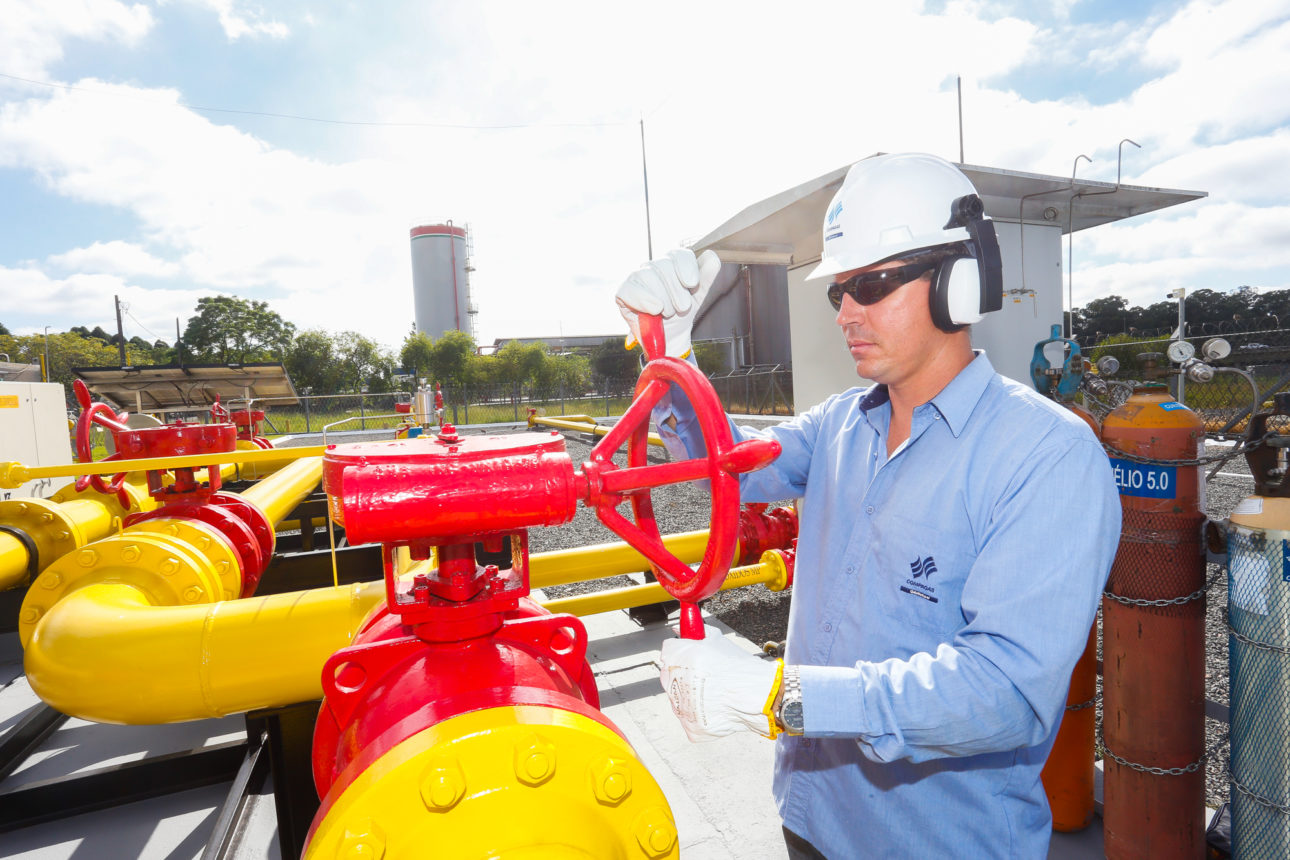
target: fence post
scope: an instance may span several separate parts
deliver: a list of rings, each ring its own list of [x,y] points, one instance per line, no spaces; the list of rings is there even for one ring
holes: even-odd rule
[[[607,418],[610,414],[610,409],[609,405],[610,399],[610,382],[609,377],[605,377],[604,388],[605,400],[604,414]]]
[[[513,412],[514,410],[513,420],[518,422],[519,418],[519,401],[522,395],[522,384],[517,382],[514,385],[512,401],[513,403]]]
[[[365,431],[365,395],[360,394],[360,429]]]
[[[306,425],[305,431],[307,434],[311,432],[310,427],[310,398],[307,396],[301,399],[303,400]]]
[[[565,415],[565,393],[563,380],[560,380],[559,385],[560,412],[561,416]]]

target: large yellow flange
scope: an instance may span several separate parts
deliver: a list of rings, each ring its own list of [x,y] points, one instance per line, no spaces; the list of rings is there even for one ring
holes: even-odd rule
[[[21,529],[37,547],[40,566],[47,566],[53,560],[85,544],[86,538],[78,522],[55,503],[41,498],[25,498],[16,500],[0,501],[0,524]]]
[[[220,601],[240,598],[243,585],[239,558],[231,545],[215,528],[203,522],[184,518],[157,518],[140,522],[128,528],[126,533],[157,533],[178,539],[210,562],[221,586]]]
[[[402,742],[372,764],[335,798],[306,846],[305,860],[330,860],[340,857],[410,860],[431,855],[443,859],[496,857],[553,860],[636,860],[679,857],[676,826],[664,794],[629,745],[613,731],[589,717],[555,708],[511,705],[474,712],[451,718]]]
[[[224,592],[218,574],[209,559],[186,542],[165,534],[128,531],[113,535],[61,557],[46,568],[29,588],[20,611],[18,629],[21,644],[26,647],[38,622],[58,600],[71,591],[93,582],[121,582],[135,586],[145,593],[153,604],[178,606],[217,602]]]

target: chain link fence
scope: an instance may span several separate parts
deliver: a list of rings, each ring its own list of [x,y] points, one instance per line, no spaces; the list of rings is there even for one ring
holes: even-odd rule
[[[1229,587],[1228,613],[1231,721],[1231,762],[1233,857],[1290,857],[1290,735],[1286,725],[1290,704],[1290,550],[1283,532],[1270,532],[1230,524],[1228,529]],[[1243,513],[1258,515],[1252,499]]]
[[[531,407],[548,416],[585,415],[596,418],[621,415],[632,401],[638,377],[599,378],[586,387],[574,391],[561,384],[546,386],[503,384],[472,385],[450,384],[443,387],[444,421],[459,425],[525,422]],[[296,398],[265,398],[253,400],[252,408],[265,410],[263,436],[318,433],[326,426],[345,420],[345,432],[393,429],[406,418],[395,413],[397,404],[409,402],[411,395],[405,391],[374,394],[307,395]],[[727,411],[735,414],[792,415],[792,372],[777,367],[738,371],[714,376],[710,379]],[[225,405],[233,411],[245,408],[245,401],[232,401]]]

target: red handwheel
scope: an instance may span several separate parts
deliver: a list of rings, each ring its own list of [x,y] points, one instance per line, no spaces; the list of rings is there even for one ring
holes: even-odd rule
[[[738,532],[739,500],[739,474],[762,468],[780,454],[780,444],[772,440],[750,440],[734,445],[727,418],[714,389],[696,366],[663,354],[664,339],[660,317],[641,314],[641,341],[650,359],[636,385],[634,401],[614,427],[593,449],[582,473],[588,482],[588,504],[593,505],[600,520],[648,559],[660,584],[681,603],[681,634],[683,638],[703,639],[703,627],[698,602],[718,591],[733,561]],[[711,486],[711,529],[704,555],[697,569],[692,569],[666,549],[654,516],[650,494],[651,487],[706,478]],[[648,433],[651,411],[668,392],[673,383],[687,395],[698,419],[708,456],[647,466]],[[628,447],[628,467],[619,469],[611,459],[626,440]],[[635,523],[628,520],[615,509],[624,497],[630,497]]]
[[[82,410],[76,426],[76,451],[79,462],[90,463],[94,461],[90,433],[93,423],[105,427],[113,432],[128,431],[129,427],[124,423],[128,417],[127,413],[116,414],[105,402],[91,402],[91,396],[85,383],[78,378],[74,383],[74,393]],[[107,482],[102,475],[80,475],[74,484],[78,493],[91,486],[100,493],[116,495],[123,508],[128,510],[131,505],[130,497],[123,487],[127,472],[118,472]],[[119,459],[119,451],[105,457],[103,461]]]

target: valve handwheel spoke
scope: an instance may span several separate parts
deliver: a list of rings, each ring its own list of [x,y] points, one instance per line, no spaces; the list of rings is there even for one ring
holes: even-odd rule
[[[90,440],[91,425],[97,424],[115,432],[129,430],[125,423],[128,413],[117,414],[104,402],[92,402],[88,386],[78,378],[73,384],[75,396],[82,410],[76,426],[76,454],[80,462],[89,463],[94,461],[92,444]],[[98,492],[105,494],[115,494],[123,508],[128,510],[131,506],[130,497],[123,487],[127,472],[121,472],[113,475],[110,481],[105,481],[102,475],[83,475],[76,478],[75,487],[79,493],[91,486]],[[119,459],[119,451],[104,458],[103,461]]]
[[[738,531],[739,491],[738,473],[759,469],[779,455],[780,445],[772,440],[751,440],[734,445],[722,404],[708,381],[696,367],[680,359],[663,355],[662,324],[658,316],[640,315],[642,340],[651,358],[638,381],[634,400],[617,424],[590,453],[596,487],[590,494],[599,519],[649,560],[660,585],[681,602],[681,636],[693,639],[703,639],[703,627],[698,602],[719,590],[733,560]],[[706,478],[711,488],[711,529],[704,555],[697,569],[692,569],[666,549],[655,519],[649,487]],[[651,412],[674,383],[690,398],[707,450],[707,456],[654,466],[647,466],[648,432]],[[625,441],[628,447],[628,470],[617,470],[611,459]],[[615,510],[623,495],[630,497],[635,524]]]

